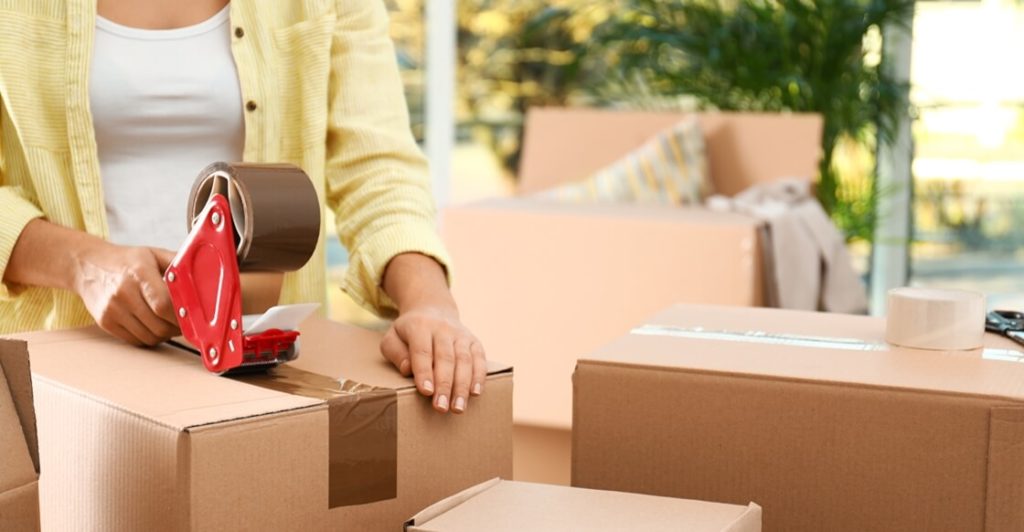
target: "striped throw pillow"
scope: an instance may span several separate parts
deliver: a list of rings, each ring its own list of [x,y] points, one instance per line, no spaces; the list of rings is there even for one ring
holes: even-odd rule
[[[653,137],[643,145],[609,166],[581,181],[538,192],[537,197],[577,203],[590,202],[622,202],[655,203],[678,205],[697,205],[711,192],[704,139],[698,120],[694,117],[685,120]]]

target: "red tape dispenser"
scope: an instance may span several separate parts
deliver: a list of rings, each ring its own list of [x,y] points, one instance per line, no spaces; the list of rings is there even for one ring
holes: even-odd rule
[[[215,163],[203,170],[192,189],[189,202],[190,234],[164,275],[183,335],[198,350],[206,369],[217,374],[265,369],[296,358],[299,332],[292,329],[318,305],[297,305],[271,308],[263,316],[243,316],[241,272],[288,272],[301,268],[315,251],[320,231],[320,203],[309,177],[296,166]]]

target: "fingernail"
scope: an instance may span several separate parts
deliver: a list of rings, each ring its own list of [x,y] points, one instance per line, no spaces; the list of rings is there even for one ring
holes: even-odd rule
[[[444,395],[440,395],[437,401],[437,407],[443,410],[447,410],[449,406],[448,398]]]
[[[465,399],[462,397],[457,397],[454,404],[453,411],[460,412],[464,411],[465,407]]]
[[[410,361],[407,359],[401,362],[399,369],[400,373],[404,375],[408,373],[409,369]]]
[[[472,393],[475,395],[480,395],[482,392],[482,387],[480,383],[476,383],[473,387]]]
[[[433,393],[434,389],[434,387],[431,380],[425,380],[423,383],[423,388],[426,392],[431,393]]]

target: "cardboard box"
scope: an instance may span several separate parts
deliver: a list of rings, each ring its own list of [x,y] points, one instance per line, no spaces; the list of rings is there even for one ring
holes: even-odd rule
[[[637,205],[564,205],[524,197],[491,200],[444,209],[441,232],[455,264],[455,290],[463,319],[479,335],[492,357],[515,365],[521,391],[515,398],[515,422],[528,437],[537,431],[561,430],[561,437],[532,438],[516,436],[516,479],[551,482],[551,472],[568,481],[568,446],[553,443],[568,442],[571,423],[570,380],[576,359],[623,334],[634,324],[664,307],[678,302],[759,307],[764,301],[763,268],[759,252],[762,224],[746,216],[667,206]],[[586,109],[531,109],[527,120],[518,192],[527,194],[584,178],[644,143],[652,136],[692,115],[683,113],[633,112]],[[733,194],[754,183],[817,175],[822,123],[820,116],[792,114],[701,113],[697,115],[705,135],[711,176],[718,193]]]
[[[651,532],[665,531],[708,532],[759,532],[761,528],[761,509],[754,503],[742,506],[605,491],[508,481],[493,479],[431,506],[409,521],[406,526],[407,532],[474,532],[486,530],[492,532],[557,532],[577,530],[617,532],[628,530]]]
[[[39,460],[28,353],[24,342],[12,341],[0,341],[0,530],[14,532],[40,530],[38,488]]]
[[[526,194],[585,178],[643,144],[653,136],[691,116],[696,116],[704,135],[709,169],[715,192],[731,196],[755,184],[790,178],[814,180],[821,155],[822,116],[816,114],[711,112],[693,113],[655,111],[631,111],[579,108],[533,108],[528,114],[524,130],[523,158],[519,174],[519,192]]]
[[[759,224],[746,216],[666,207],[638,209],[628,205],[566,205],[515,199],[498,199],[446,210],[442,229],[457,269],[454,287],[464,321],[482,340],[491,358],[512,360],[521,391],[514,399],[516,423],[568,430],[571,418],[571,377],[576,358],[627,332],[632,324],[679,300],[732,305],[755,305],[761,302],[761,265],[757,250]],[[720,278],[731,279],[729,283],[708,282]],[[481,238],[480,228],[487,227],[486,238]],[[700,253],[713,248],[716,253]]]
[[[407,516],[429,503],[494,476],[511,474],[511,371],[495,363],[483,396],[471,400],[466,415],[440,415],[379,355],[379,334],[314,318],[302,324],[301,357],[270,379],[264,377],[230,378],[208,374],[196,356],[170,345],[150,350],[132,348],[94,329],[25,334],[33,362],[43,468],[41,498],[44,530],[400,530]]]
[[[1024,531],[1024,355],[1011,342],[988,334],[988,352],[957,353],[900,349],[884,345],[884,321],[876,318],[773,310],[676,306],[648,320],[646,325],[579,361],[574,377],[573,485],[593,488],[731,502],[755,500],[765,508],[766,531],[893,531]]]

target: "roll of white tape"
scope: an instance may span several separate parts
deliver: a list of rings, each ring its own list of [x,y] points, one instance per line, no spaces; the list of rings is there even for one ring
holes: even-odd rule
[[[984,295],[970,291],[914,288],[898,288],[889,292],[886,341],[891,344],[904,347],[935,350],[969,350],[983,347],[986,306]]]

